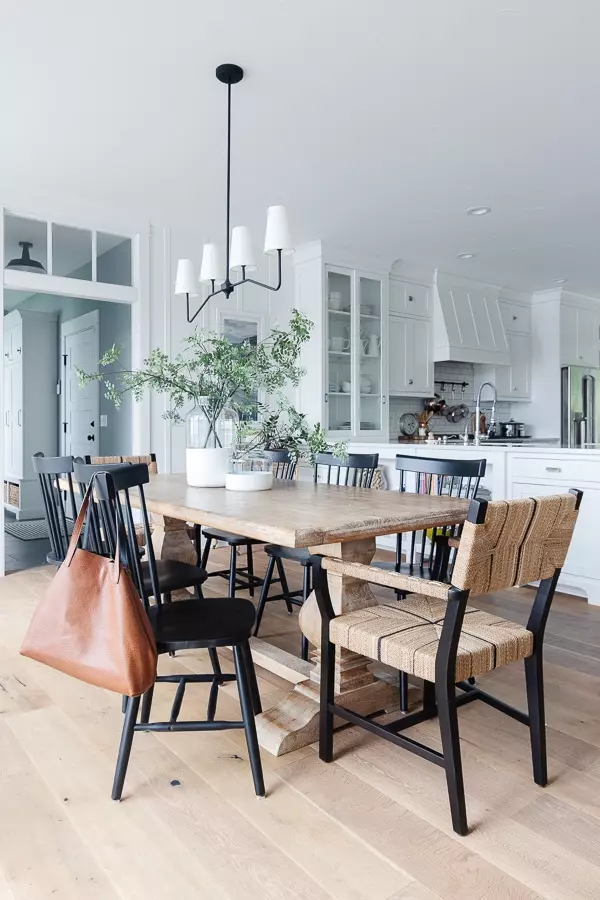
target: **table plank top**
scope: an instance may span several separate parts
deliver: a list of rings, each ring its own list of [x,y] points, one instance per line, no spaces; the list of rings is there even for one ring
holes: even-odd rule
[[[266,542],[271,542],[294,548],[320,545],[459,523],[465,520],[469,505],[468,500],[436,496],[292,481],[275,481],[272,490],[261,492],[237,492],[219,488],[195,488],[188,486],[185,474],[153,476],[144,489],[147,506],[150,512],[240,534]]]

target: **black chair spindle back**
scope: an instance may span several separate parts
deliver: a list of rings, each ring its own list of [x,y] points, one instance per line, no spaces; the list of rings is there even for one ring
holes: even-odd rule
[[[109,551],[111,556],[116,552],[116,527],[120,529],[121,560],[131,573],[145,608],[149,609],[151,595],[155,598],[155,603],[161,604],[161,593],[154,550],[152,545],[150,523],[144,494],[143,485],[149,483],[150,477],[147,463],[116,465],[112,470],[102,469],[95,474],[95,484],[98,506],[104,510],[103,519],[106,523],[106,533]],[[137,500],[136,506],[141,520],[146,546],[146,564],[149,581],[144,578],[141,559],[137,542],[136,527],[131,496],[136,496]]]
[[[41,452],[33,455],[32,460],[34,470],[38,476],[45,511],[51,550],[47,558],[48,563],[59,565],[65,558],[70,539],[70,532],[68,526],[68,518],[74,523],[77,513],[72,479],[73,467],[73,456],[55,457],[46,457]],[[69,488],[65,491],[59,484],[60,479],[66,480]]]
[[[267,450],[263,451],[265,456],[272,462],[273,468],[273,478],[280,480],[293,480],[295,476],[296,466],[296,460],[287,449],[281,449],[279,450]]]
[[[374,474],[377,468],[379,460],[378,454],[349,454],[348,459],[341,459],[330,453],[319,453],[316,457],[313,477],[314,483],[318,483],[320,475],[325,474],[326,483],[341,486],[371,488]]]
[[[399,492],[406,492],[437,495],[474,500],[486,468],[486,459],[465,460],[431,459],[396,455],[396,468],[399,473]],[[413,532],[397,536],[396,565],[401,566],[403,552],[410,567],[422,571],[431,567],[435,550],[435,539],[440,536],[459,536],[461,528],[457,526],[446,526],[429,530],[430,544],[427,552],[427,531]],[[417,537],[420,537],[420,550],[417,552]]]

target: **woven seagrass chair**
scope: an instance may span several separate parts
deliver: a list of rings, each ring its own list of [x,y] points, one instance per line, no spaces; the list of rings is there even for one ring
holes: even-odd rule
[[[475,498],[486,469],[486,459],[464,459],[420,458],[397,454],[395,466],[399,476],[398,490],[402,493],[423,493],[469,499]],[[377,568],[414,575],[427,579],[447,581],[458,548],[462,526],[445,526],[418,532],[407,532],[396,536],[396,561],[377,561],[372,564]],[[400,708],[402,712],[408,712],[408,678],[406,673],[399,672]],[[398,596],[402,596],[402,592],[397,592]],[[449,540],[438,540],[442,537]]]
[[[569,548],[583,493],[574,489],[567,494],[497,502],[471,501],[452,574],[452,585],[326,557],[315,557],[313,577],[316,596],[322,616],[320,758],[327,763],[333,759],[333,715],[367,730],[438,765],[445,769],[453,827],[461,836],[468,832],[461,758],[457,708],[478,698],[529,727],[535,784],[548,784],[543,682],[543,638],[556,585]],[[342,647],[424,679],[422,709],[382,725],[337,705],[334,696],[335,647]],[[334,616],[326,574],[344,575],[407,592],[407,598]],[[469,598],[536,581],[540,581],[526,627],[467,605]],[[523,713],[468,682],[469,678],[524,659],[528,713]],[[441,753],[399,732],[438,715],[442,747]]]

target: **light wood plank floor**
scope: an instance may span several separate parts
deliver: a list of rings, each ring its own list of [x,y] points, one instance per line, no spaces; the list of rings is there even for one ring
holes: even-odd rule
[[[120,698],[79,683],[18,656],[18,648],[30,615],[54,570],[43,568],[12,574],[0,582],[0,900],[46,900],[50,898],[148,900],[200,898],[242,900],[493,900],[598,900],[600,892],[600,612],[579,599],[557,595],[549,623],[546,659],[551,786],[542,791],[531,780],[527,729],[478,703],[463,708],[460,715],[470,835],[461,839],[451,831],[443,771],[351,727],[336,735],[337,762],[325,767],[312,747],[276,759],[264,753],[268,798],[260,801],[254,797],[242,732],[136,736],[122,804],[111,803],[109,795],[121,724]],[[268,605],[260,636],[296,653],[299,647],[297,612],[288,617],[282,602]],[[504,699],[523,705],[522,668],[513,665],[482,681]],[[526,589],[497,594],[485,606],[524,622],[534,594]],[[209,671],[206,656],[198,651],[161,660],[161,671]],[[289,686],[269,673],[259,672],[264,705],[274,703]],[[192,686],[186,699],[187,711],[199,717],[207,696],[204,686]],[[219,701],[223,715],[238,716],[236,685],[227,685]],[[439,746],[435,721],[414,729],[415,736]],[[171,688],[157,688],[156,712],[170,705]],[[222,594],[226,583],[212,578],[209,591]],[[214,567],[226,565],[222,550],[211,555]],[[257,571],[263,568],[262,552],[257,550]],[[289,567],[292,583],[299,574]]]

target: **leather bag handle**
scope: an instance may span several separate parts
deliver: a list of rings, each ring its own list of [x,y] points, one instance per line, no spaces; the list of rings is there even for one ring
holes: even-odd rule
[[[86,513],[88,509],[94,486],[94,482],[98,474],[108,474],[106,473],[95,473],[91,479],[85,494],[76,520],[71,539],[64,562],[70,568],[83,527]],[[113,582],[118,585],[121,572],[120,555],[120,549],[121,525],[118,514],[116,512],[116,536],[115,557],[111,561],[113,564]]]

